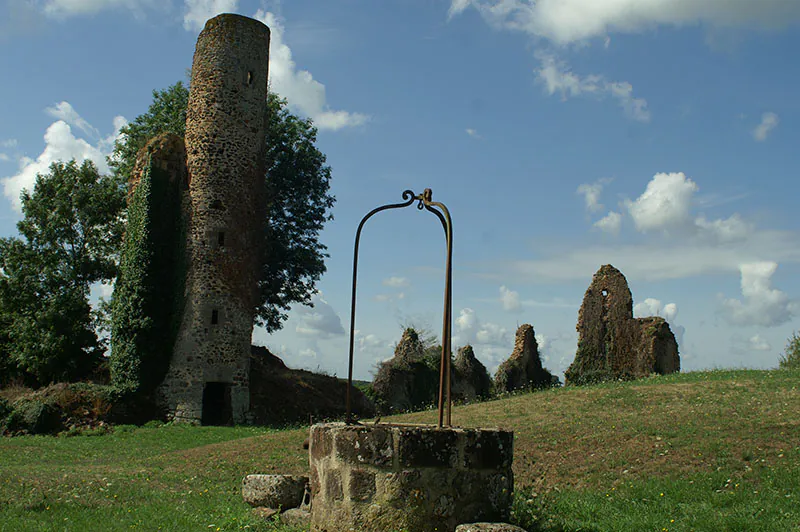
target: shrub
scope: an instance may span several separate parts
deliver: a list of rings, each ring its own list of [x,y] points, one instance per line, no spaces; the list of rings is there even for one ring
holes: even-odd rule
[[[66,429],[74,433],[81,433],[86,430],[102,426],[109,417],[114,399],[111,387],[86,383],[58,383],[23,395],[10,404],[10,412],[5,416],[1,415],[3,407],[0,404],[0,425],[4,432],[20,434],[54,434]]]
[[[789,339],[785,348],[784,355],[780,357],[779,366],[782,369],[800,369],[800,335],[796,330]]]
[[[39,434],[57,433],[63,427],[59,410],[55,405],[43,398],[34,397],[22,398],[13,404],[13,410],[7,419],[6,428],[8,432]]]
[[[6,424],[6,419],[11,413],[13,409],[12,408],[8,401],[1,397],[0,398],[0,434],[3,432]]]

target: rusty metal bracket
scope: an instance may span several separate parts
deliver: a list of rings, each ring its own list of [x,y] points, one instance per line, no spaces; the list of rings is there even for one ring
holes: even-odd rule
[[[356,301],[359,245],[362,230],[366,221],[380,211],[408,207],[416,201],[418,210],[426,210],[436,215],[443,227],[445,233],[447,250],[443,324],[442,331],[442,351],[440,365],[440,376],[438,402],[438,427],[451,426],[451,384],[450,380],[451,368],[452,304],[452,246],[453,242],[452,221],[449,211],[443,203],[432,201],[432,190],[428,188],[421,194],[415,194],[410,190],[406,190],[402,193],[403,203],[389,204],[378,207],[369,212],[361,221],[356,232],[354,250],[350,327],[348,382],[346,394],[346,424],[352,424],[351,403],[351,394],[353,369]]]

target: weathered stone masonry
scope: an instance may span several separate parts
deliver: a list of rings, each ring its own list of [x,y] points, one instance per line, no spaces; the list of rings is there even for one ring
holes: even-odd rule
[[[186,134],[187,165],[189,174],[190,220],[188,239],[189,267],[186,286],[186,304],[168,373],[160,389],[160,394],[170,416],[176,420],[218,423],[245,421],[249,406],[249,357],[258,286],[262,230],[266,214],[264,189],[266,144],[269,29],[259,21],[236,15],[224,14],[209,20],[198,39],[192,67],[192,78],[187,115]]]
[[[667,374],[681,370],[677,342],[666,321],[662,317],[633,318],[633,298],[626,279],[622,273],[611,265],[604,265],[594,274],[591,285],[587,289],[580,309],[576,328],[579,335],[578,348],[574,361],[564,374],[567,382],[575,384],[589,383],[602,380],[640,378],[654,373]]]
[[[382,532],[398,530],[419,531],[452,531],[460,523],[480,521],[503,521],[508,518],[513,496],[513,432],[496,429],[439,428],[419,425],[346,425],[342,423],[313,425],[310,432],[311,530],[323,532]]]

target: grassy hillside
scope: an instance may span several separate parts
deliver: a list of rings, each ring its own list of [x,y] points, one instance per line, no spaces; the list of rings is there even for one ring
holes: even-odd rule
[[[456,408],[453,424],[468,426],[499,426],[515,430],[515,479],[518,492],[513,519],[529,530],[568,531],[633,530],[679,531],[686,530],[800,530],[800,371],[713,371],[586,387],[557,389]],[[253,520],[239,493],[241,477],[249,473],[304,473],[308,461],[302,446],[307,430],[165,426],[146,428],[118,427],[114,433],[96,436],[7,438],[0,440],[0,530],[271,530],[273,525]],[[434,422],[435,412],[426,412],[394,417],[393,421]]]

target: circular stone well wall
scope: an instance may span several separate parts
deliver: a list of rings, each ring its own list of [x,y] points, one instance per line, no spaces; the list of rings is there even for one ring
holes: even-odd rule
[[[329,532],[406,530],[410,532],[427,531],[453,531],[458,524],[481,521],[506,521],[509,515],[513,489],[513,432],[495,429],[438,428],[434,426],[384,424],[355,425],[332,423],[311,426],[309,449],[312,493],[311,530]]]

